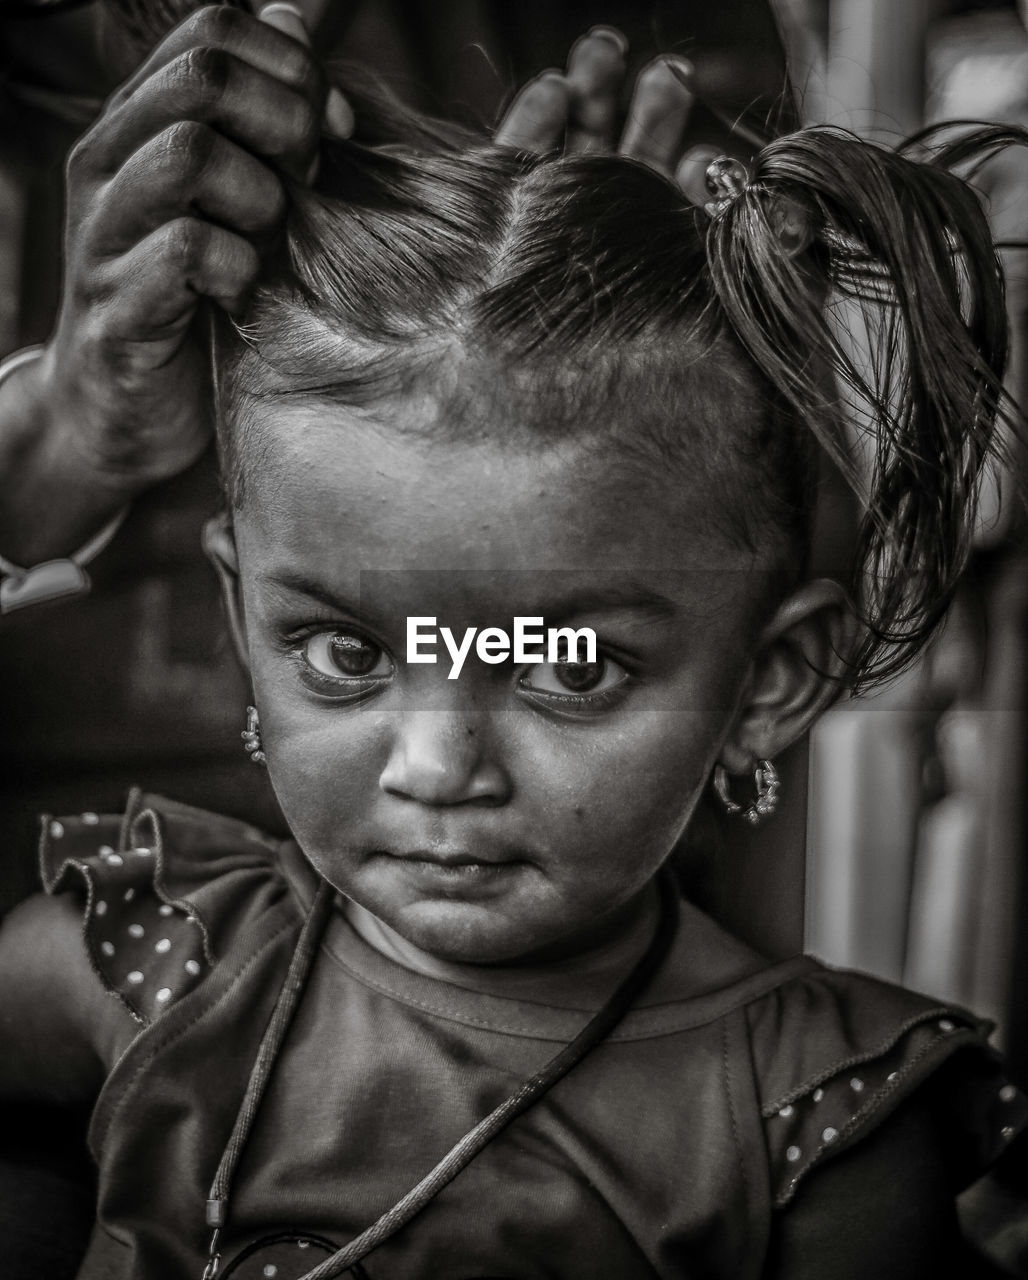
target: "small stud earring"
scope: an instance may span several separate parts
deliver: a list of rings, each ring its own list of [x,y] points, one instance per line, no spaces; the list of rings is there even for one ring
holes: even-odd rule
[[[728,773],[722,765],[716,765],[713,776],[713,783],[715,791],[729,815],[740,814],[753,826],[774,813],[779,800],[780,784],[777,772],[770,760],[760,760],[754,770],[755,799],[747,806],[737,803],[730,796]]]
[[[247,707],[247,721],[246,728],[241,734],[245,749],[254,764],[264,764],[266,760],[261,737],[259,718],[257,710],[253,705]]]

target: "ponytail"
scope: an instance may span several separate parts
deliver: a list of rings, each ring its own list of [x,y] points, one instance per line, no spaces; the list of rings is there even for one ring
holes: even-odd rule
[[[978,130],[916,162],[909,153],[926,148],[927,134],[893,153],[838,130],[817,127],[770,143],[758,155],[752,176],[739,193],[713,207],[706,241],[713,288],[738,338],[760,370],[810,429],[866,503],[853,569],[867,632],[854,661],[854,684],[862,686],[894,676],[908,665],[942,620],[968,558],[983,468],[995,453],[996,421],[1013,416],[1001,385],[1008,351],[1003,277],[985,215],[972,188],[945,167],[1027,141],[1024,131],[996,126]],[[873,457],[869,491],[839,429],[839,396],[864,419]],[[858,358],[853,338],[867,337],[866,359]]]

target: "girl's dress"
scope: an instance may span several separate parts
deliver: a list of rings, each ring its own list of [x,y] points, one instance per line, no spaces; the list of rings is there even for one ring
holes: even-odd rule
[[[819,1167],[869,1137],[929,1076],[940,1082],[949,1146],[963,1183],[975,1178],[1028,1120],[1028,1102],[1003,1077],[984,1024],[965,1012],[858,974],[833,971],[804,956],[771,966],[684,902],[672,947],[644,995],[603,1042],[490,1145],[405,1228],[384,1242],[352,1274],[378,1280],[529,1280],[536,1278],[760,1277],[776,1215],[788,1214],[798,1187]],[[45,822],[41,854],[45,888],[67,903],[67,927],[83,931],[90,967],[71,981],[102,983],[123,1006],[89,1140],[100,1172],[98,1224],[80,1276],[85,1280],[200,1280],[208,1255],[205,1203],[317,884],[296,844],[176,803],[136,796],[124,818],[87,815]],[[334,911],[238,1166],[218,1277],[297,1279],[386,1211],[472,1127],[577,1033],[606,994],[528,970],[515,991],[482,968],[460,986],[410,971],[373,950]]]

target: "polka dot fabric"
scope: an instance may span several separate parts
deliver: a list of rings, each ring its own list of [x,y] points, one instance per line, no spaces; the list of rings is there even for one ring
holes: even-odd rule
[[[162,800],[159,809],[135,792],[123,817],[86,812],[73,817],[43,818],[41,863],[44,886],[49,893],[71,891],[85,894],[83,932],[92,966],[106,987],[122,1001],[135,1019],[145,1026],[199,985],[213,964],[219,926],[246,923],[238,902],[253,898],[254,879],[268,879],[273,865],[274,841],[229,818],[211,836],[211,816]]]
[[[771,1098],[762,1106],[775,1207],[788,1205],[803,1177],[821,1162],[848,1147],[875,1128],[898,1104],[952,1058],[963,1070],[953,1073],[953,1093],[948,1130],[955,1146],[966,1148],[960,1153],[970,1183],[1028,1123],[1028,1099],[1000,1073],[998,1057],[984,1046],[979,1022],[960,1010],[946,1008],[923,1014],[914,1024],[899,1031],[894,1042],[883,1052],[840,1062],[779,1096]],[[964,1065],[958,1050],[975,1048]]]

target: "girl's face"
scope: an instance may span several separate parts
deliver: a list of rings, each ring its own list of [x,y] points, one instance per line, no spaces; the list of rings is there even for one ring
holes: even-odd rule
[[[681,477],[627,480],[585,444],[515,452],[493,443],[447,444],[424,439],[432,406],[412,397],[361,421],[340,408],[290,406],[259,426],[260,462],[247,465],[247,498],[235,521],[252,678],[271,780],[294,836],[320,875],[419,949],[438,959],[488,963],[574,953],[631,911],[682,833],[733,722],[749,664],[749,609],[754,582],[744,557],[703,537],[702,498],[684,492]],[[433,618],[461,641],[467,628],[498,627],[511,634],[514,616],[543,618],[545,626],[591,627],[599,639],[596,665],[485,663],[472,651],[456,680],[442,639],[436,664],[407,662],[407,618]]]

